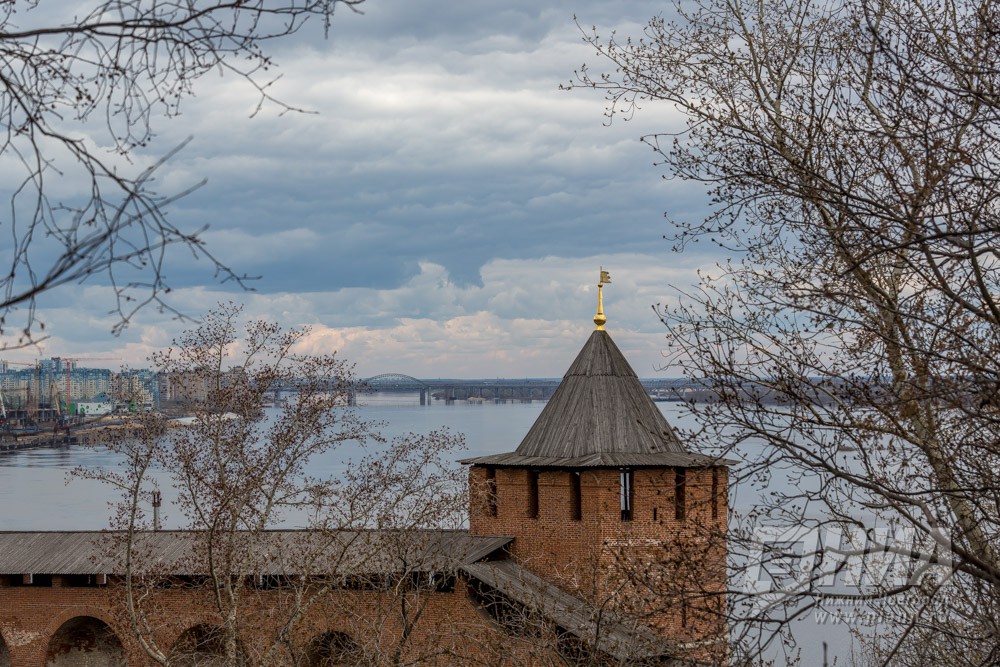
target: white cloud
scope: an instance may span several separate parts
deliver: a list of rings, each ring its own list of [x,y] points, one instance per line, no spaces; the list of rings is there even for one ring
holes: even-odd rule
[[[384,289],[364,288],[318,289],[308,292],[243,295],[246,317],[268,319],[289,327],[309,326],[311,330],[303,349],[318,353],[336,352],[357,365],[360,376],[392,371],[423,377],[548,377],[561,375],[591,331],[596,301],[596,279],[599,266],[611,271],[613,282],[606,287],[605,302],[609,330],[641,375],[652,375],[663,363],[660,352],[666,347],[665,332],[650,309],[651,304],[668,301],[669,284],[688,282],[696,267],[677,262],[670,266],[655,255],[613,254],[602,257],[573,258],[547,257],[539,261],[511,259],[493,260],[482,269],[480,285],[456,285],[442,266],[424,261],[418,274],[398,287]],[[72,307],[46,309],[40,315],[54,324],[55,336],[44,344],[43,355],[115,356],[132,366],[140,366],[151,352],[164,346],[187,325],[164,313],[144,310],[120,339],[109,341],[106,332],[114,321],[111,316],[72,320],[75,311],[108,298],[101,288],[76,289]],[[203,288],[180,290],[175,296],[176,305],[191,316],[201,314],[230,295]],[[38,352],[28,351],[8,358],[34,357]]]

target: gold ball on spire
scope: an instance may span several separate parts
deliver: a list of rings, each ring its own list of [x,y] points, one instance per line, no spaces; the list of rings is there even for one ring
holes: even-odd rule
[[[594,321],[596,325],[596,330],[603,331],[607,319],[603,311],[603,285],[611,282],[610,274],[606,271],[604,271],[602,266],[600,273],[600,276],[598,286],[598,297],[597,312],[594,317]]]

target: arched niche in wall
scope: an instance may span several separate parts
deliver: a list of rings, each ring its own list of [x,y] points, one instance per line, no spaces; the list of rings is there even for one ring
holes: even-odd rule
[[[78,616],[64,622],[49,640],[46,657],[46,667],[117,667],[126,665],[125,652],[120,640],[111,628],[102,620],[88,616]],[[10,665],[9,654],[4,663],[7,648],[5,644],[0,657],[0,665]]]

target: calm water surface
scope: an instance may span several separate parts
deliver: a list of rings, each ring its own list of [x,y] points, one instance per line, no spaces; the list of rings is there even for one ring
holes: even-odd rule
[[[102,447],[47,448],[0,454],[0,502],[5,511],[0,516],[0,530],[93,530],[107,527],[110,516],[109,502],[115,499],[112,490],[95,481],[83,479],[70,474],[75,468],[113,468],[119,463],[117,456]],[[544,407],[545,402],[492,404],[473,404],[457,401],[449,405],[436,401],[428,406],[419,406],[418,396],[384,394],[365,397],[369,404],[358,407],[361,418],[382,424],[380,432],[387,438],[407,433],[424,433],[444,427],[465,437],[466,450],[455,454],[455,459],[512,451],[516,448]],[[317,476],[338,476],[347,460],[356,460],[366,453],[355,443],[347,443],[312,461],[310,472]],[[683,406],[677,403],[657,403],[669,422],[680,428],[693,425]],[[171,519],[169,508],[172,494],[166,473],[154,473],[164,494],[164,528],[178,527]],[[756,498],[734,496],[731,501],[738,509],[753,506]],[[772,479],[772,487],[781,481]]]
[[[116,455],[101,448],[72,447],[40,449],[0,454],[0,504],[4,509],[0,523],[0,530],[61,530],[102,529],[108,525],[113,492],[97,482],[71,476],[69,472],[78,467],[114,467],[118,462]],[[455,458],[514,450],[543,408],[545,403],[470,404],[458,401],[451,405],[436,402],[429,406],[418,406],[417,397],[386,395],[369,398],[369,404],[358,408],[363,418],[384,423],[380,431],[388,438],[410,432],[423,433],[443,427],[465,435],[467,449]],[[346,459],[359,457],[358,445],[346,445],[313,461],[311,473],[320,476],[336,475]],[[162,474],[160,487],[164,490],[165,527],[171,527],[169,512],[169,483]]]

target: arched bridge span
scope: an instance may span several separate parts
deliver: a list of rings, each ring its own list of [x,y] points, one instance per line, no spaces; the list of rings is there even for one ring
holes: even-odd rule
[[[396,373],[385,373],[365,379],[361,381],[364,386],[369,387],[376,391],[414,391],[420,389],[428,389],[429,385],[421,380],[407,375]]]
[[[421,406],[429,403],[431,386],[414,377],[398,373],[384,373],[361,380],[360,385],[360,391],[364,393],[373,392],[398,393],[419,393]]]

